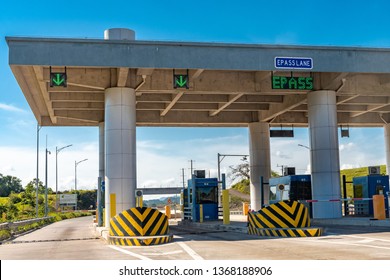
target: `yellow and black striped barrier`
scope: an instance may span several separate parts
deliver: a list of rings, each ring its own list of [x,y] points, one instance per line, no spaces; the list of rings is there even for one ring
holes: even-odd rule
[[[322,229],[320,228],[267,228],[269,229],[263,228],[258,228],[248,227],[248,234],[269,237],[312,237],[321,236],[322,234]]]
[[[308,209],[302,204],[296,201],[289,200],[279,202],[266,207],[257,212],[252,212],[248,213],[248,234],[263,236],[282,237],[310,237],[322,235],[322,228],[310,228],[310,219]]]
[[[135,207],[124,211],[110,219],[109,243],[111,244],[129,246],[142,246],[162,244],[172,242],[173,236],[169,234],[169,228],[167,216],[155,209],[144,207]]]
[[[172,234],[167,236],[163,236],[145,237],[126,237],[114,236],[110,236],[109,241],[110,239],[109,243],[113,245],[130,246],[146,246],[163,244],[167,243],[172,242],[173,238]]]

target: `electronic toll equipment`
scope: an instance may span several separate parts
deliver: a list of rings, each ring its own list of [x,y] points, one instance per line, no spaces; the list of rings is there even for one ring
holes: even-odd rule
[[[372,175],[357,177],[353,178],[353,186],[354,198],[361,199],[364,200],[354,200],[355,215],[362,216],[373,216],[373,203],[371,199],[373,195],[384,195],[385,199],[385,209],[388,210],[389,208],[388,196],[389,188],[389,176],[385,175],[371,174]]]
[[[183,189],[183,197],[184,209],[191,209],[191,217],[192,221],[196,222],[200,222],[200,214],[203,217],[203,221],[214,220],[218,220],[218,178],[196,178],[194,175],[191,180],[188,180],[188,188]]]
[[[311,186],[311,175],[289,175],[287,176],[277,177],[269,179],[270,191],[270,203],[274,203],[283,200],[308,200],[312,199]]]
[[[311,175],[290,175],[286,176],[269,178],[270,194],[269,200],[270,204],[276,203],[280,201],[287,200],[294,200],[299,201],[312,199],[311,182]],[[309,210],[310,216],[312,216],[312,211],[310,203],[306,202],[302,202]]]

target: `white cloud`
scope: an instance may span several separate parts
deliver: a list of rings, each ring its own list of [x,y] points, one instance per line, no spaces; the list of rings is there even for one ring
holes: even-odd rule
[[[217,153],[232,155],[244,155],[249,154],[248,135],[245,131],[239,135],[208,138],[192,138],[188,140],[181,140],[137,141],[137,186],[142,187],[171,186],[182,186],[182,168],[185,172],[185,184],[189,177],[190,159],[194,160],[193,164],[194,169],[206,169],[206,176],[217,177]],[[90,142],[79,143],[61,152],[58,156],[58,168],[59,190],[74,188],[74,162],[87,158],[89,160],[78,165],[78,189],[96,188],[98,172],[98,140]],[[306,149],[298,146],[299,143],[307,145],[308,139],[307,131],[302,133],[296,133],[295,138],[284,139],[280,138],[271,138],[271,169],[280,173],[280,165],[295,167],[298,174],[308,173],[310,169],[310,152]],[[36,151],[35,147],[13,146],[1,146],[0,151],[0,173],[7,175],[13,175],[23,180],[23,187],[36,176]],[[378,145],[368,145],[355,138],[352,143],[340,143],[340,165],[342,169],[361,166],[385,164],[384,146]],[[49,187],[55,189],[55,146],[48,158]],[[241,157],[233,157],[227,156],[221,162],[221,173],[229,174],[230,170],[229,166],[236,165],[241,162]],[[40,148],[39,175],[42,182],[45,177],[45,157],[44,148]],[[63,141],[64,145],[68,143],[66,137]]]
[[[4,103],[0,103],[0,109],[3,110],[11,112],[24,112],[22,113],[26,112],[26,111],[13,105],[6,104]]]
[[[355,148],[355,144],[352,142],[350,142],[346,144],[340,144],[339,147],[339,151],[343,151],[345,150],[350,151]]]

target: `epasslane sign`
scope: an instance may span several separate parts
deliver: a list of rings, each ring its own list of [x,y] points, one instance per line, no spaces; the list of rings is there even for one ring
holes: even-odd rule
[[[298,57],[275,57],[274,61],[274,65],[276,69],[297,69],[308,70],[313,69],[313,60],[312,58]]]

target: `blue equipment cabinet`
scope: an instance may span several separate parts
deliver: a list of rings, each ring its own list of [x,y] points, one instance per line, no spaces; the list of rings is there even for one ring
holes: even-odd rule
[[[312,200],[311,181],[311,175],[286,175],[288,176],[277,177],[269,179],[270,193],[269,200],[270,204],[285,200]],[[312,218],[312,210],[311,203],[307,202],[301,202],[309,209],[309,214]]]
[[[183,190],[184,196],[184,207],[192,207],[192,221],[196,222],[200,221],[200,205],[203,205],[203,221],[212,220],[218,220],[218,178],[198,178],[194,177],[190,180],[188,180],[188,188]],[[190,194],[188,197],[188,190],[190,190]]]
[[[389,207],[387,196],[388,198],[389,186],[389,175],[369,175],[365,176],[357,177],[353,178],[353,184],[354,198],[372,198],[373,195],[382,194],[385,198],[385,207],[387,211]],[[373,204],[372,200],[364,201],[354,200],[355,211],[355,215],[362,216],[373,216]]]
[[[311,186],[311,175],[289,175],[287,176],[277,177],[269,179],[270,193],[270,203],[275,203],[282,200],[308,200],[312,199]]]

